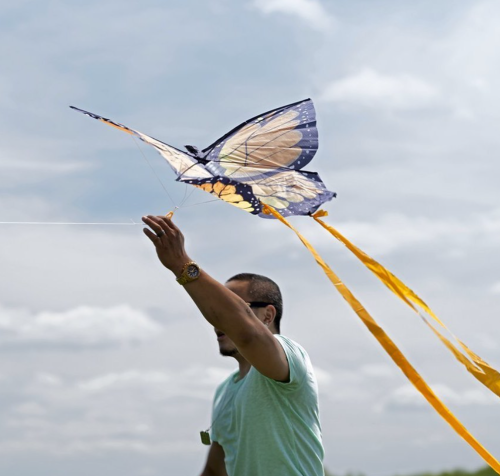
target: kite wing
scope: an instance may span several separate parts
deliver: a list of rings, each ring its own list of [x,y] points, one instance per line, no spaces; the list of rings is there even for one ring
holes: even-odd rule
[[[206,168],[206,161],[188,152],[182,151],[176,148],[143,133],[98,115],[78,108],[69,106],[73,109],[102,122],[136,137],[155,148],[169,164],[177,176],[177,181],[186,182],[214,195],[232,205],[254,214],[258,214],[262,211],[259,201],[254,195],[250,186],[238,182],[227,177],[216,176]]]
[[[296,215],[308,215],[315,212],[323,203],[333,198],[335,193],[328,191],[317,173],[291,170],[286,170],[267,176],[253,181],[252,188],[255,195],[261,202],[274,208],[283,216]],[[269,216],[261,213],[261,216]]]
[[[82,113],[87,116],[100,121],[115,128],[123,131],[138,138],[144,142],[152,146],[164,157],[176,174],[178,179],[189,178],[209,178],[214,176],[204,168],[191,154],[187,153],[147,135],[116,122],[93,113],[71,106],[69,107]]]
[[[75,110],[134,136],[153,147],[165,158],[176,174],[178,181],[188,183],[210,193],[220,199],[245,211],[267,218],[273,216],[262,213],[262,203],[274,206],[283,216],[296,215],[307,215],[316,211],[321,204],[333,198],[335,194],[327,190],[318,174],[301,170],[316,154],[318,143],[314,105],[309,98],[259,115],[238,126],[200,153],[192,146],[185,152],[124,125],[90,112],[71,106]]]
[[[312,100],[307,99],[265,112],[246,121],[235,128],[203,151],[208,160],[207,169],[219,176],[225,176],[244,184],[250,185],[256,198],[261,202],[277,209],[282,216],[297,215],[307,215],[316,211],[321,204],[333,198],[335,193],[328,191],[317,173],[302,170],[313,158],[318,148],[318,136],[315,110]],[[269,214],[260,213],[260,216],[269,217]]]
[[[269,111],[246,121],[235,128],[203,151],[210,162],[210,168],[219,174],[245,181],[250,177],[264,173],[274,173],[286,170],[300,170],[311,161],[318,149],[318,135],[316,125],[316,117],[313,102],[309,99],[301,101]]]

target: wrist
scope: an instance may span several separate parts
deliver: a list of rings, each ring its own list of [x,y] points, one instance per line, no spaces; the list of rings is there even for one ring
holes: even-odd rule
[[[168,267],[170,270],[174,275],[176,279],[179,278],[186,264],[192,261],[190,257],[186,255],[176,261],[173,265]]]
[[[199,266],[196,262],[192,261],[187,261],[184,265],[179,275],[176,280],[181,285],[185,285],[192,282],[196,280],[200,277],[201,271]]]

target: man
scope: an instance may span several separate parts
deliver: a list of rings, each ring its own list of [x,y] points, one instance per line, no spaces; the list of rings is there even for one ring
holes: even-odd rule
[[[309,358],[300,346],[284,336],[279,335],[282,306],[281,294],[277,285],[269,279],[259,275],[245,274],[236,275],[224,285],[217,282],[190,259],[184,248],[184,236],[169,218],[149,216],[142,219],[152,230],[145,228],[144,232],[154,244],[159,258],[163,265],[173,272],[200,310],[207,321],[214,326],[221,354],[235,358],[239,367],[217,390],[214,401],[211,430],[211,444],[205,468],[201,476],[324,476],[322,463],[323,455],[318,410],[317,385]]]

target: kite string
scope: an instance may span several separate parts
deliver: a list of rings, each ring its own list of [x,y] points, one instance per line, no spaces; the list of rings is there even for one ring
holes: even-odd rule
[[[76,225],[99,226],[137,226],[142,224],[131,220],[131,222],[41,222],[19,221],[8,221],[0,222],[0,225],[51,225],[55,226],[60,225]]]
[[[193,186],[192,189],[188,194],[187,189],[187,184],[184,183],[184,194],[182,199],[179,204],[180,205],[175,205],[175,202],[169,193],[166,186],[164,184],[154,169],[141,148],[135,137],[131,136],[135,144],[138,149],[151,170],[159,182],[172,203],[174,207],[174,212],[181,208],[189,207],[211,202],[216,200],[211,200],[203,202],[187,205],[185,205],[196,189]],[[192,166],[197,165],[196,163]]]
[[[175,202],[157,173],[144,153],[137,142],[137,141],[133,135],[132,138],[137,148],[141,154],[143,158],[153,173],[163,189],[174,207],[178,208],[180,207],[176,207]]]
[[[199,202],[192,204],[184,205],[183,208],[191,207],[196,206],[202,205],[204,204],[216,202],[220,202],[220,198],[216,198],[218,199],[215,199]]]
[[[189,205],[185,205],[185,204],[191,197],[195,191],[196,189],[196,187],[192,186],[190,192],[186,194],[185,192],[184,197],[179,206],[179,207],[192,206],[197,204]],[[187,184],[185,184],[185,191],[187,191]],[[208,202],[202,202],[198,204],[206,203]]]

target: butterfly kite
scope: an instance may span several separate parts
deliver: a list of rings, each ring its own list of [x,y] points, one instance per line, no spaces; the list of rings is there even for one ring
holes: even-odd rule
[[[318,149],[318,136],[314,106],[312,100],[306,99],[264,113],[247,120],[204,149],[188,146],[181,150],[133,129],[95,114],[70,106],[75,110],[139,138],[156,149],[165,159],[175,172],[178,181],[193,185],[242,210],[266,218],[275,218],[295,232],[327,276],[372,334],[415,387],[431,405],[452,427],[500,475],[500,463],[479,443],[436,395],[387,334],[304,237],[285,219],[289,216],[300,215],[313,219],[347,247],[361,262],[397,296],[422,318],[430,329],[475,378],[500,397],[500,373],[490,366],[453,335],[424,301],[392,273],[349,241],[334,228],[320,219],[328,214],[318,208],[336,195],[328,190],[316,172],[303,170],[312,160]]]

